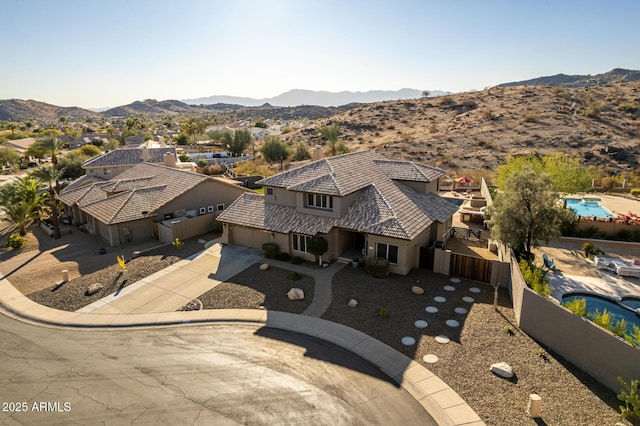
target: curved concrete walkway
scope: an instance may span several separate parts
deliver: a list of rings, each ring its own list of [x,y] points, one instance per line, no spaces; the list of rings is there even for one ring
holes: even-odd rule
[[[305,315],[259,310],[208,310],[184,312],[158,312],[129,314],[69,312],[56,310],[33,302],[13,287],[6,278],[0,279],[0,311],[6,315],[21,320],[49,326],[86,328],[91,327],[137,327],[166,326],[186,324],[222,324],[247,323],[310,335],[338,345],[360,356],[377,367],[410,393],[440,425],[484,425],[480,418],[456,392],[426,368],[378,340],[354,329],[318,318],[327,299],[325,280],[328,279],[328,300],[331,300],[330,278],[342,266],[335,266],[320,270],[312,270],[314,275],[319,274],[323,282],[318,288],[325,295],[314,296],[314,303],[308,308],[309,314]],[[303,268],[302,272],[311,275],[308,268]],[[277,261],[270,261],[275,266],[280,266]]]

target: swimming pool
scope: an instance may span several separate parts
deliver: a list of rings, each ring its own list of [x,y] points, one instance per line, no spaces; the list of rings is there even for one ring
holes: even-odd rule
[[[563,303],[577,299],[586,299],[586,309],[587,313],[593,313],[597,310],[601,313],[605,309],[612,314],[614,323],[622,319],[627,320],[627,332],[632,333],[634,324],[640,327],[640,317],[632,308],[627,306],[607,297],[588,293],[568,293],[562,296],[562,303]],[[627,297],[627,299],[638,299],[634,297]]]
[[[449,202],[454,204],[459,207],[460,206],[464,203],[465,199],[459,199],[446,197],[442,197]]]
[[[581,199],[571,198],[565,198],[566,206],[572,209],[577,216],[586,217],[609,218],[613,218],[614,215],[599,204],[599,199],[593,198],[585,198]]]
[[[640,310],[640,297],[632,296],[624,296],[626,297],[622,297],[620,302],[623,306],[624,305],[633,309]]]

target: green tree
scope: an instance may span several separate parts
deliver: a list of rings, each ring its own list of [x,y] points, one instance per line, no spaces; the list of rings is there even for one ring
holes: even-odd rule
[[[543,172],[549,175],[554,190],[559,192],[568,193],[583,192],[589,190],[591,186],[591,182],[594,176],[592,170],[581,165],[578,157],[569,155],[562,153],[557,153],[540,158],[534,155],[521,155],[508,158],[507,164],[499,165],[496,180],[498,188],[504,189],[509,176],[514,172],[529,166],[539,173]]]
[[[180,133],[175,139],[176,144],[179,145],[183,146],[188,144],[188,137],[186,133]]]
[[[559,205],[557,195],[553,190],[549,175],[537,172],[531,165],[525,165],[522,169],[511,173],[506,182],[505,189],[497,195],[494,205],[487,209],[491,220],[490,224],[492,237],[510,245],[517,251],[524,250],[530,256],[532,247],[537,245],[540,240],[548,241],[553,238],[559,237],[561,224],[568,218],[571,212]]]
[[[288,158],[290,154],[290,150],[288,146],[278,138],[274,136],[267,139],[260,148],[260,151],[265,158],[269,163],[280,162],[280,170],[284,169],[283,168],[283,161]]]
[[[5,128],[12,131],[12,137],[15,136],[15,131],[18,127],[18,123],[14,122],[10,122],[6,124]]]
[[[67,122],[67,118],[65,116],[61,116],[59,119],[59,120],[61,123],[62,131],[64,132],[66,128]]]
[[[335,156],[337,152],[338,141],[339,133],[339,125],[336,123],[334,123],[329,125],[318,128],[318,131],[324,136],[327,141],[327,146],[328,144],[330,150],[331,156]]]
[[[253,137],[250,131],[246,129],[239,129],[234,132],[233,139],[230,144],[229,149],[233,154],[239,155],[252,143]]]
[[[81,154],[79,150],[75,150],[68,153],[64,156],[59,159],[58,166],[61,179],[75,179],[80,177],[84,175],[85,171],[82,165],[84,161],[89,158],[86,156]]]
[[[26,229],[38,216],[38,208],[40,207],[42,199],[40,195],[40,189],[35,180],[27,176],[23,176],[8,184],[0,186],[0,207],[4,212],[7,218],[18,227],[20,236],[26,235]]]
[[[141,123],[140,119],[132,115],[131,115],[126,119],[125,124],[125,126],[129,132],[134,132],[143,128],[142,121]]]
[[[306,145],[302,142],[298,142],[296,145],[293,156],[294,161],[300,161],[305,160],[311,158],[311,155]]]
[[[55,188],[50,183],[50,187],[54,188],[55,194],[60,194],[60,189],[58,163],[58,155],[62,148],[62,143],[55,136],[51,136],[36,140],[31,146],[28,151],[34,152],[39,155],[48,154],[51,158],[52,169],[47,178],[51,177],[55,183]],[[51,219],[54,226],[54,238],[60,238],[59,220],[57,208],[52,208],[51,215]],[[54,195],[52,203],[52,206],[58,203]]]
[[[0,146],[0,165],[10,164],[15,165],[20,162],[20,154],[14,149]]]
[[[41,167],[30,173],[30,176],[42,183],[48,186],[50,209],[51,218],[54,229],[54,238],[60,238],[59,212],[58,211],[58,202],[54,185],[58,183],[58,172],[57,167],[46,165]]]
[[[98,155],[100,155],[102,152],[98,146],[92,144],[88,144],[78,148],[77,150],[80,154],[89,158]]]
[[[308,252],[318,257],[319,261],[319,264],[322,264],[322,255],[327,252],[328,248],[328,241],[324,238],[320,236],[314,236],[308,240],[307,247]]]

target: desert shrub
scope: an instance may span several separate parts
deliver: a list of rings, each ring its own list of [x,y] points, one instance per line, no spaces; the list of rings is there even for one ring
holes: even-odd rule
[[[605,177],[601,179],[601,187],[608,191],[612,190],[616,185],[616,179],[615,179],[611,177]]]
[[[311,155],[307,147],[304,143],[300,142],[299,141],[296,145],[293,155],[293,160],[296,161],[300,161],[304,160],[312,158],[311,157]]]
[[[291,257],[291,263],[296,265],[302,263],[303,261],[303,259],[299,256],[295,256]]]
[[[365,269],[368,274],[373,277],[378,278],[383,278],[388,275],[389,269],[389,263],[388,259],[380,258],[370,256],[365,258]]]
[[[275,259],[278,256],[279,252],[279,247],[277,244],[273,243],[264,243],[261,247],[263,251],[265,258],[271,259]]]
[[[388,318],[388,309],[384,307],[383,307],[379,309],[378,313],[379,317],[384,319],[387,318]]]
[[[625,335],[625,339],[632,345],[638,348],[640,348],[640,326],[634,324],[633,327],[633,331],[628,333]]]
[[[599,117],[605,106],[602,102],[596,101],[592,101],[587,104],[587,105],[585,109],[584,115],[591,118],[595,118]]]
[[[218,221],[219,220],[214,220],[212,224],[212,229],[211,227],[212,232],[216,233],[220,233],[219,234],[223,232],[223,226],[222,222]]]
[[[637,111],[640,109],[637,104],[636,104],[629,102],[624,101],[619,104],[618,107],[619,110],[629,113],[633,113]]]
[[[623,229],[619,231],[615,234],[615,239],[622,241],[630,241],[632,237],[632,232],[629,230]]]
[[[640,188],[634,188],[630,190],[630,194],[631,196],[640,197]]]
[[[531,123],[535,123],[539,121],[539,116],[536,114],[532,112],[530,112],[526,114],[524,118],[524,122]]]
[[[552,89],[552,94],[556,96],[559,96],[565,93],[566,91],[567,90],[560,86],[554,86]]]
[[[288,253],[282,252],[277,255],[277,259],[281,261],[286,261],[290,260],[291,256]]]
[[[290,272],[292,273],[287,274],[287,279],[289,280],[296,281],[302,279],[302,276],[299,274],[295,272]]]
[[[570,301],[564,302],[563,301],[562,305],[574,313],[582,317],[586,316],[586,298],[576,298]]]
[[[631,380],[628,385],[621,376],[617,378],[623,387],[617,397],[621,401],[625,402],[625,406],[620,406],[621,414],[619,415],[623,418],[631,421],[640,422],[640,396],[638,392],[640,384],[640,380]]]
[[[220,175],[224,172],[223,165],[213,164],[212,165],[208,165],[203,168],[203,174],[208,175]]]
[[[544,271],[536,266],[533,262],[523,259],[519,264],[523,277],[530,288],[540,295],[546,297],[550,295],[550,290],[547,277]]]
[[[579,232],[578,231],[578,236],[582,238],[597,238],[601,236],[601,232],[595,227],[591,226],[587,228]]]
[[[14,233],[9,236],[9,237],[6,243],[6,247],[8,248],[19,249],[23,247],[26,243],[27,242],[26,238],[25,238],[18,233]]]
[[[180,238],[175,238],[175,239],[172,243],[172,244],[176,249],[181,250],[184,246],[184,242],[179,239]]]
[[[587,257],[587,258],[595,251],[595,247],[593,244],[589,243],[584,243],[582,247],[585,257]]]

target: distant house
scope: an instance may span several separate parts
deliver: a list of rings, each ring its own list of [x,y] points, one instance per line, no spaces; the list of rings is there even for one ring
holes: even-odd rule
[[[133,240],[155,238],[165,242],[170,242],[177,238],[184,239],[210,231],[213,219],[246,190],[233,180],[213,177],[148,162],[144,162],[133,166],[111,179],[65,188],[59,197],[65,208],[65,213],[72,223],[95,235],[101,236],[109,246],[117,246]]]
[[[160,164],[164,164],[165,160],[165,155],[171,155],[178,161],[175,147],[155,148],[144,148],[122,148],[106,152],[100,155],[91,158],[85,161],[82,166],[86,171],[87,176],[100,176],[109,179],[138,164],[145,162]]]
[[[362,151],[319,160],[298,168],[269,177],[258,182],[264,186],[264,194],[245,193],[220,215],[218,220],[223,222],[223,242],[259,248],[268,241],[278,245],[281,251],[313,261],[315,257],[308,252],[307,243],[310,238],[318,235],[327,239],[329,248],[323,259],[329,260],[352,255],[388,258],[393,273],[407,274],[412,267],[418,267],[420,249],[443,237],[450,228],[457,206],[435,194],[438,190],[438,178],[444,174],[443,170],[411,162],[389,160],[371,151]]]
[[[18,153],[23,154],[32,144],[36,142],[36,139],[31,137],[32,138],[27,138],[14,140],[10,140],[3,143],[2,146],[9,148],[15,149]]]
[[[94,142],[94,141],[98,140],[104,143],[108,142],[109,137],[107,134],[91,133],[87,133],[82,135],[78,138],[68,143],[70,149],[75,149]]]

